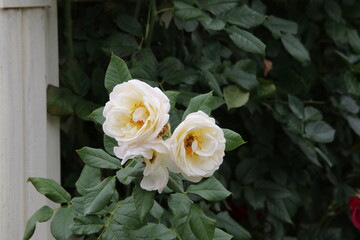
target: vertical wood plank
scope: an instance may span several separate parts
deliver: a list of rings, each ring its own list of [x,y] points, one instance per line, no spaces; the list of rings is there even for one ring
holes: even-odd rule
[[[47,115],[46,108],[46,90],[48,82],[58,86],[58,62],[57,29],[56,0],[52,0],[52,6],[44,8],[0,9],[0,107],[1,111],[0,118],[0,234],[0,239],[22,239],[26,222],[35,211],[44,205],[55,206],[43,196],[38,193],[30,183],[26,183],[27,177],[41,177],[50,178],[60,181],[60,156],[59,133],[59,123],[58,119]],[[48,240],[53,239],[49,224],[38,224],[32,240]]]
[[[53,0],[0,0],[0,8],[16,8],[35,7],[39,7],[50,6],[52,1]]]
[[[22,234],[18,229],[24,229],[24,220],[25,215],[24,208],[24,187],[25,183],[24,174],[24,127],[23,118],[24,116],[22,76],[22,71],[18,71],[21,64],[21,38],[19,38],[21,26],[21,10],[10,10],[8,11],[0,11],[0,28],[1,32],[0,36],[0,107],[2,114],[0,114],[0,156],[1,160],[0,177],[0,231],[3,239],[22,239]]]

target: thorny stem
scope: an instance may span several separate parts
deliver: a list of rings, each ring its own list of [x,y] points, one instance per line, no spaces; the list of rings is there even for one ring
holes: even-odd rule
[[[171,11],[175,8],[164,8],[160,10],[155,12],[157,16],[158,14],[159,16],[159,14],[167,11]]]
[[[156,14],[156,0],[150,0],[150,4],[148,14],[146,29],[145,36],[145,47],[150,47],[151,42],[154,29]]]
[[[136,6],[134,16],[137,20],[138,19],[141,7],[142,0],[138,0],[136,4]]]
[[[119,207],[120,207],[121,203],[119,203],[114,210],[110,212],[110,216],[109,216],[108,220],[104,226],[104,227],[101,233],[97,239],[99,239],[97,240],[101,239],[101,237],[106,230],[107,227],[109,227],[110,221],[111,221],[114,214]]]
[[[338,210],[339,206],[337,206],[338,204],[336,200],[333,200],[331,204],[329,206],[327,210],[320,221],[316,228],[312,233],[309,239],[312,240],[316,239],[316,238],[319,234],[321,230],[330,220],[330,218],[336,215],[336,211]]]
[[[64,0],[64,22],[65,26],[64,35],[66,39],[67,47],[67,57],[70,59],[74,57],[74,53],[72,37],[72,26],[71,7],[71,0]]]

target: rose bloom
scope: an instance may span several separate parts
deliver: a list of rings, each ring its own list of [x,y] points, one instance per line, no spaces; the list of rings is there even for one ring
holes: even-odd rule
[[[215,120],[203,112],[199,111],[194,113],[189,114],[186,118],[174,131],[172,137],[167,140],[169,142],[171,158],[179,169],[178,170],[187,180],[194,182],[198,182],[204,177],[210,177],[219,167],[223,161],[225,146],[225,141],[224,134],[221,128],[215,124]]]
[[[145,83],[135,79],[116,85],[110,95],[110,99],[106,104],[103,113],[105,120],[103,127],[105,134],[116,139],[121,144],[140,144],[144,141],[150,141],[153,139],[157,138],[163,127],[167,124],[169,117],[170,103],[168,98],[160,89],[152,87]]]
[[[351,199],[350,197],[348,204],[349,206],[352,219],[352,221],[354,225],[356,228],[360,228],[360,199],[356,197],[352,197]]]
[[[140,146],[120,146],[114,148],[114,152],[116,156],[122,159],[122,164],[125,164],[128,160],[137,156],[142,156],[144,161],[145,167],[143,174],[144,176],[140,184],[143,189],[150,191],[157,190],[160,194],[166,186],[168,182],[169,178],[169,173],[168,168],[172,170],[175,169],[170,160],[169,149],[167,145],[163,140],[158,138],[150,143],[150,142],[144,144]]]

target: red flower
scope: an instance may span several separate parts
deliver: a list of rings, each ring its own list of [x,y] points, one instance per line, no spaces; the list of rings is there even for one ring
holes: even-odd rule
[[[349,206],[352,219],[352,221],[355,227],[360,229],[360,199],[356,197],[351,197],[348,202],[348,206]]]

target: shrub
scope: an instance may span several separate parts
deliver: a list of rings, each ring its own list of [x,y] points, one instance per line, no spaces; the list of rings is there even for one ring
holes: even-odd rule
[[[132,77],[171,92],[167,95],[172,101],[170,123],[175,129],[194,97],[212,91],[213,99],[212,114],[220,126],[240,133],[247,143],[238,149],[226,153],[225,159],[216,177],[233,194],[224,201],[215,203],[202,202],[206,216],[215,217],[217,227],[240,239],[279,239],[293,240],[324,239],[356,239],[357,232],[351,222],[348,199],[356,195],[359,178],[359,142],[360,128],[359,109],[360,84],[358,80],[360,69],[360,40],[358,36],[360,4],[354,0],[338,1],[296,1],[252,1],[222,0],[130,1],[115,1],[72,3],[73,26],[68,17],[60,18],[60,28],[66,33],[60,42],[61,88],[52,87],[48,88],[48,112],[62,117],[62,131],[63,183],[74,196],[80,191],[73,188],[82,163],[73,151],[84,146],[103,147],[102,131],[101,126],[90,121],[98,121],[99,112],[90,113],[108,101],[108,94],[103,84],[108,63],[112,53],[124,59]],[[123,187],[120,198],[125,199],[132,191],[132,187]],[[62,9],[69,14],[69,1],[65,1]],[[172,209],[164,204],[165,212]],[[105,177],[111,172],[103,171]]]

